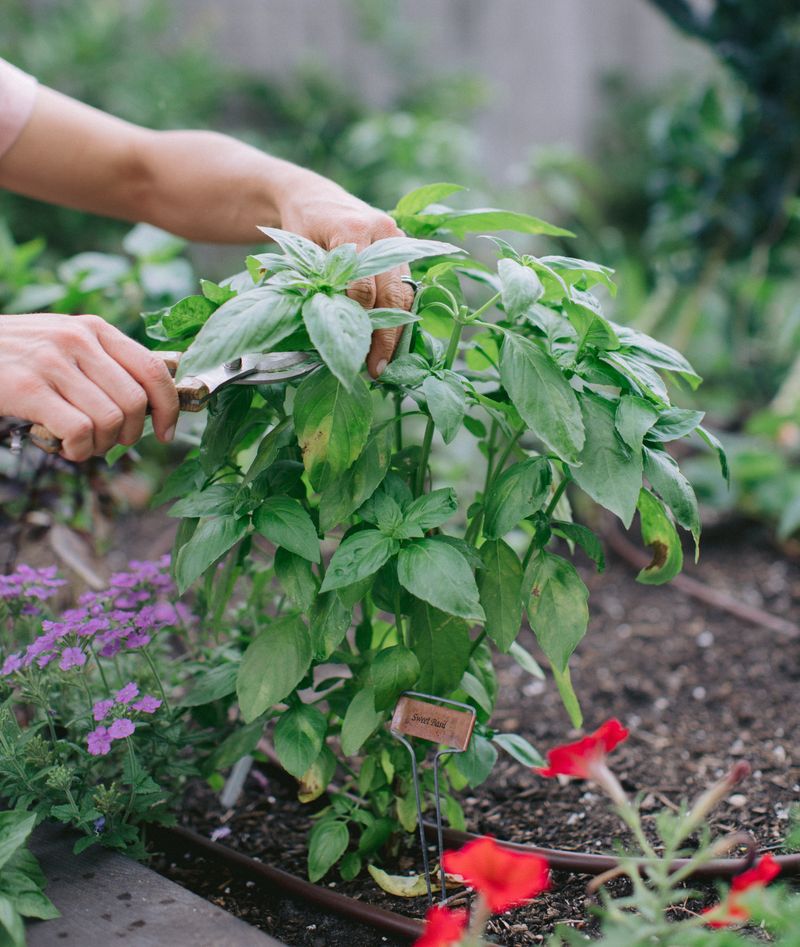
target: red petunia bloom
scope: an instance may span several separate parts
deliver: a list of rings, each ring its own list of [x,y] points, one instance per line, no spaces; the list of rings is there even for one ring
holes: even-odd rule
[[[617,719],[613,718],[604,723],[593,733],[575,742],[556,747],[547,753],[548,767],[534,770],[541,776],[550,777],[561,775],[587,779],[596,777],[596,767],[603,764],[607,754],[628,737],[629,731]]]
[[[468,912],[462,909],[453,910],[441,905],[436,905],[427,910],[425,929],[421,937],[415,942],[414,947],[448,947],[458,942],[466,931],[468,920]]]
[[[771,854],[765,854],[754,867],[737,876],[732,880],[731,887],[726,899],[721,903],[703,912],[704,916],[708,915],[707,925],[714,928],[722,928],[732,925],[746,922],[750,916],[748,910],[741,902],[739,896],[744,892],[753,888],[766,887],[780,872],[780,866]]]
[[[528,900],[549,887],[549,874],[546,860],[537,855],[511,851],[500,846],[491,837],[484,837],[468,843],[458,851],[444,852],[442,863],[446,872],[460,876],[470,886],[481,894],[492,913],[499,913]]]

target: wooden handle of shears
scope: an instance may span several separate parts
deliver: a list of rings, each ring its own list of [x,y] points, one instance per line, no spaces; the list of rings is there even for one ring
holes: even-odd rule
[[[203,409],[209,396],[207,385],[198,379],[190,377],[182,380],[176,386],[181,412],[196,412]],[[52,454],[60,453],[62,446],[61,440],[52,433],[46,426],[39,424],[33,424],[30,430],[29,435],[31,442],[45,452]],[[163,360],[173,378],[175,377],[182,352],[163,351],[153,353]]]

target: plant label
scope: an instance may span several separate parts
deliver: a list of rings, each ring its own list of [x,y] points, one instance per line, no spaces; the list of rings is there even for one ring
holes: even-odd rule
[[[390,730],[409,736],[418,737],[433,743],[445,745],[459,751],[465,751],[469,744],[475,721],[475,714],[453,708],[438,705],[406,696],[401,696],[395,708]]]

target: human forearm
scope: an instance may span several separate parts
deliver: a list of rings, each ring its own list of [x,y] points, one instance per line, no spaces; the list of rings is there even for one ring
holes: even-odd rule
[[[136,141],[137,163],[142,170],[142,183],[137,196],[138,206],[131,207],[132,218],[144,220],[191,240],[215,242],[252,243],[261,239],[256,226],[286,226],[295,199],[301,194],[303,201],[338,201],[350,209],[356,200],[332,182],[312,172],[270,155],[228,136],[208,131],[147,132]]]

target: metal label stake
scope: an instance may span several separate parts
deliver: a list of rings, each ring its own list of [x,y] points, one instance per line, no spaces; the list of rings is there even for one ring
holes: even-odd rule
[[[467,704],[419,692],[407,691],[400,696],[392,717],[390,733],[408,749],[411,759],[418,823],[429,904],[433,903],[432,883],[423,823],[421,790],[416,758],[413,746],[408,737],[416,737],[440,746],[435,755],[433,768],[439,867],[442,901],[446,899],[445,873],[442,866],[443,840],[439,775],[440,760],[442,756],[463,753],[469,746],[476,719],[476,710]]]

